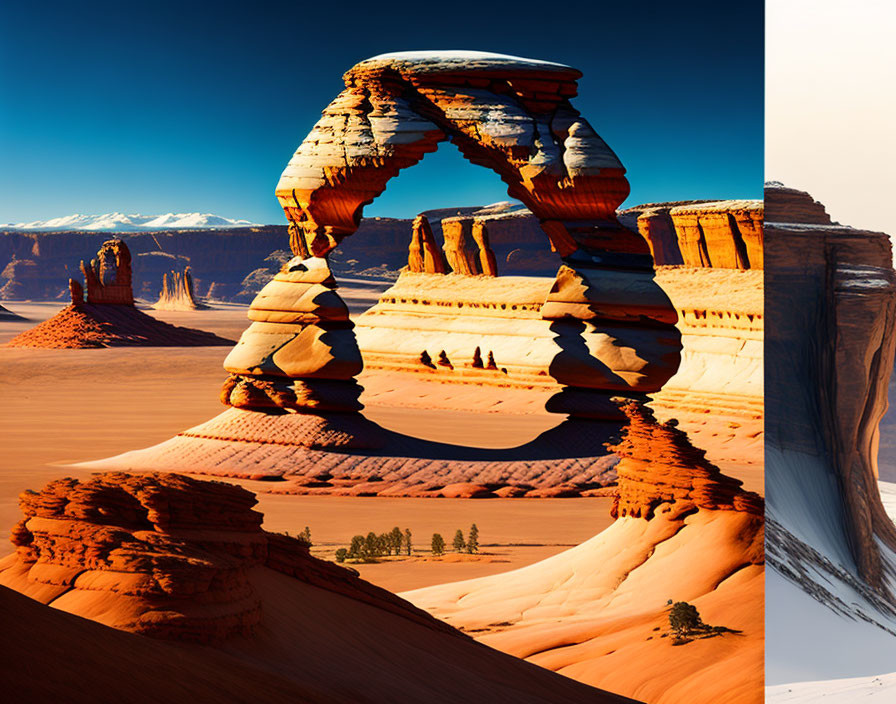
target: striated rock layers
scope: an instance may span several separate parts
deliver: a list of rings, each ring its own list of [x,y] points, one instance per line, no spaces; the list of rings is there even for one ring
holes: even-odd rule
[[[64,478],[20,497],[25,517],[11,533],[17,551],[0,561],[0,602],[6,635],[30,653],[27,681],[10,671],[4,685],[8,693],[29,692],[23,699],[95,701],[97,691],[116,692],[133,701],[170,701],[191,692],[204,701],[223,692],[240,700],[328,702],[457,702],[472,691],[502,701],[624,704],[633,700],[595,690],[482,646],[389,592],[364,582],[352,571],[310,556],[308,546],[296,539],[262,530],[253,494],[237,487],[168,474],[127,475],[101,474],[83,482]],[[33,648],[39,648],[54,666],[34,680]],[[97,686],[71,688],[72,679]],[[91,658],[80,656],[88,642]],[[166,684],[169,677],[178,684],[174,690]],[[9,587],[32,598],[20,599]]]
[[[896,349],[896,275],[893,270],[890,239],[884,234],[831,224],[822,207],[806,193],[768,183],[766,190],[766,205],[778,220],[768,222],[768,253],[766,310],[770,322],[766,353],[769,554],[772,566],[800,591],[848,617],[870,621],[896,633],[896,605],[893,577],[896,572],[896,529],[884,511],[877,486],[878,425],[887,407],[887,388]],[[781,633],[782,643],[790,643],[793,633]]]
[[[233,342],[208,332],[170,325],[143,313],[135,307],[131,284],[131,256],[126,244],[122,240],[114,239],[104,243],[97,256],[89,265],[81,264],[85,285],[74,279],[70,279],[71,304],[49,319],[13,338],[7,345],[18,347],[71,348],[91,348],[121,346],[228,346]]]
[[[620,213],[620,220],[640,233],[649,244],[656,265],[741,269],[763,269],[763,202],[759,200],[728,200],[723,201],[696,201],[647,204],[630,208]]]
[[[205,304],[197,300],[194,291],[193,281],[190,268],[188,265],[182,272],[174,270],[163,274],[162,285],[158,300],[152,307],[158,310],[177,310],[182,311],[208,308]]]
[[[658,423],[652,410],[641,404],[630,402],[622,407],[629,421],[624,438],[610,448],[620,459],[617,469],[617,494],[612,511],[613,518],[628,516],[651,519],[661,504],[689,505],[700,509],[744,511],[761,517],[764,510],[763,500],[758,494],[741,490],[742,482],[725,475],[705,457],[706,452],[693,446],[684,432],[679,429],[676,420]]]
[[[630,191],[623,166],[613,152],[571,105],[580,72],[566,66],[478,52],[386,53],[358,64],[344,75],[345,87],[293,155],[275,191],[289,221],[292,250],[301,258],[326,256],[358,228],[363,207],[379,195],[393,177],[450,138],[468,160],[496,171],[508,185],[508,193],[522,202],[540,222],[552,246],[565,262],[541,313],[550,323],[559,349],[553,364],[560,383],[572,393],[557,395],[551,410],[574,415],[617,417],[607,399],[614,392],[638,395],[657,390],[676,370],[678,340],[673,307],[654,282],[651,255],[644,240],[619,224],[614,211]],[[477,275],[484,269],[469,219],[443,220],[446,261],[457,275]],[[496,269],[485,252],[487,268]],[[590,347],[582,335],[593,336]]]
[[[764,638],[763,595],[764,578],[763,499],[718,471],[673,423],[658,424],[648,408],[630,401],[621,407],[631,421],[625,436],[613,449],[620,457],[613,525],[585,543],[543,561],[511,572],[403,593],[412,602],[489,645],[575,679],[656,704],[711,704],[720,701],[756,704],[763,702]],[[668,600],[695,604],[706,623],[732,629],[722,635],[675,645],[662,635],[668,628]]]
[[[676,417],[701,446],[710,451],[714,461],[756,468],[762,465],[763,401],[762,357],[763,335],[762,201],[722,201],[702,205],[662,204],[639,207],[623,212],[623,219],[648,237],[644,223],[668,223],[666,239],[656,239],[655,245],[679,251],[679,241],[685,242],[692,216],[702,218],[711,241],[714,261],[658,266],[654,278],[676,310],[682,349],[679,371],[652,395],[654,408],[665,418]],[[558,393],[564,380],[573,385],[560,362],[577,358],[584,368],[586,350],[600,359],[606,340],[598,330],[584,330],[576,337],[558,337],[551,316],[557,305],[549,300],[554,283],[542,277],[442,276],[414,265],[412,256],[408,268],[373,307],[357,318],[356,334],[366,368],[408,373],[436,382],[507,387]],[[606,356],[608,368],[588,370],[606,386],[632,377],[623,360]],[[568,412],[574,400],[578,403],[578,415],[584,416],[595,401],[580,389],[568,389],[559,395],[567,401],[561,410]],[[748,268],[749,259],[737,260],[735,244],[749,228],[753,263],[761,268]],[[636,354],[650,363],[645,368],[661,368],[661,358],[647,357],[653,350],[641,347]],[[571,286],[569,269],[562,269],[556,280]],[[669,212],[690,211],[700,214],[673,220]],[[440,357],[448,360],[450,365],[429,364]],[[558,356],[558,340],[565,349]],[[482,247],[478,257],[488,256]]]
[[[174,640],[213,642],[239,635],[252,635],[262,622],[262,602],[251,582],[251,568],[261,565],[309,583],[335,590],[444,632],[451,630],[383,591],[357,578],[351,571],[311,557],[307,545],[284,535],[268,533],[261,529],[262,515],[251,508],[257,501],[252,493],[234,485],[201,481],[179,475],[154,473],[139,475],[113,473],[97,475],[86,481],[63,479],[50,482],[41,492],[24,492],[19,501],[25,517],[11,532],[16,552],[0,562],[0,582],[37,600],[123,630]]]

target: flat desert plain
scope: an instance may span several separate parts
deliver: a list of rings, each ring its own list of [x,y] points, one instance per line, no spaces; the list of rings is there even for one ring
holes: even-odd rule
[[[120,348],[89,350],[53,350],[0,347],[0,380],[5,396],[0,412],[4,451],[0,455],[0,542],[0,556],[12,526],[20,519],[17,494],[64,476],[86,476],[91,472],[66,465],[154,445],[223,411],[218,392],[226,374],[221,366],[229,348]],[[337,548],[347,546],[353,535],[388,531],[394,526],[413,531],[414,558],[357,566],[363,577],[394,592],[503,572],[533,563],[587,540],[611,524],[608,498],[548,499],[494,499],[476,500],[272,495],[263,482],[242,481],[243,485],[257,493],[267,529],[295,534],[309,526],[317,555],[330,559]],[[543,411],[543,394],[438,384],[373,370],[363,373],[365,415],[388,428],[432,440],[485,447],[510,447],[525,443],[561,420]],[[171,324],[203,329],[235,340],[248,324],[245,306],[218,304],[211,310],[189,312],[145,311]],[[449,545],[458,527],[466,532],[474,521],[480,530],[481,554],[478,558],[451,554],[440,560],[427,559],[432,534],[439,531]],[[3,305],[29,320],[0,323],[0,344],[57,312],[64,304],[7,301]],[[370,307],[384,286],[350,286],[339,289],[355,313]]]

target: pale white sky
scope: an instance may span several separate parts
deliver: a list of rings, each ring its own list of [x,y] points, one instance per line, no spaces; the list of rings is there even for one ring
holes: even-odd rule
[[[833,219],[858,228],[880,230],[896,236],[896,0],[767,0],[766,61],[766,178],[781,181],[789,186],[809,191],[815,198],[825,204]]]

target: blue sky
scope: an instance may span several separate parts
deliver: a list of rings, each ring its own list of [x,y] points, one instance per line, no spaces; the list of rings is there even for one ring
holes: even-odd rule
[[[0,222],[20,222],[75,213],[199,211],[269,223],[285,222],[272,193],[281,171],[322,110],[342,87],[341,75],[357,61],[387,51],[431,49],[476,49],[562,62],[584,71],[575,105],[624,161],[633,190],[627,203],[694,198],[761,197],[763,176],[763,2],[526,3],[314,2],[51,2],[4,3],[0,11]],[[452,145],[446,144],[392,181],[384,194],[365,210],[365,215],[407,217],[429,208],[490,203],[508,198],[498,176],[463,160]]]

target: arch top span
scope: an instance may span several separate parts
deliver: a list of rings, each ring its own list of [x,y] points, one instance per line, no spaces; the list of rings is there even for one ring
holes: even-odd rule
[[[630,192],[622,162],[570,102],[577,93],[578,70],[561,64],[481,52],[447,51],[389,53],[360,62],[344,75],[345,89],[324,109],[322,116],[291,158],[275,191],[290,223],[291,244],[296,255],[324,256],[358,228],[364,206],[383,192],[389,180],[436,149],[441,141],[451,140],[469,161],[496,171],[508,187],[508,194],[524,203],[541,221],[554,247],[564,258],[581,249],[648,254],[646,242],[618,225],[614,213]]]

